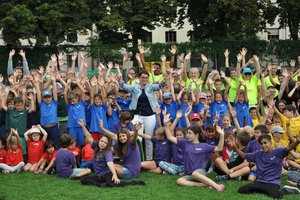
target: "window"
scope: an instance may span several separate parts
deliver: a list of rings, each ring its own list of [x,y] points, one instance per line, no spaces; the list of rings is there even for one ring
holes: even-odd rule
[[[279,29],[277,28],[269,28],[268,30],[267,28],[268,36],[268,40],[279,40]]]
[[[144,43],[152,43],[152,32],[144,32],[146,33],[142,34],[141,39],[143,44]]]
[[[74,43],[78,41],[78,37],[76,31],[75,33],[71,32],[73,33],[69,33],[67,36],[67,42]]]
[[[176,31],[169,31],[165,32],[165,42],[168,43],[175,43],[177,41],[176,36]]]

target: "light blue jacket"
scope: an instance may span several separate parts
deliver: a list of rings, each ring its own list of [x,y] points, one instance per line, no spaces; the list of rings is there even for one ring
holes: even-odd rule
[[[142,93],[142,89],[140,84],[130,85],[124,83],[124,81],[122,81],[120,86],[121,88],[122,89],[132,94],[132,100],[129,106],[130,109],[132,110],[136,110],[139,98]],[[153,112],[155,112],[155,110],[158,106],[159,108],[159,104],[154,93],[156,91],[160,91],[158,90],[162,89],[163,85],[162,83],[158,84],[147,84],[145,87],[145,93],[148,98],[149,102]]]
[[[22,64],[23,62],[23,73],[24,75],[28,75],[29,74],[29,70],[28,63],[26,59],[27,58],[23,59]],[[8,59],[7,74],[9,77],[12,73],[13,75],[13,64],[12,59]]]

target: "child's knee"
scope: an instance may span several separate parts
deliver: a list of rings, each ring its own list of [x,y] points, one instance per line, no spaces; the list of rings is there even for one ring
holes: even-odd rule
[[[185,179],[184,178],[180,178],[176,180],[177,185],[179,185],[184,186],[185,184],[184,185]]]

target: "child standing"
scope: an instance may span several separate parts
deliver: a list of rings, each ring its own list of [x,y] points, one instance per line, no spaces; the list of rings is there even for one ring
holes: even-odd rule
[[[21,172],[21,171],[25,164],[23,161],[22,150],[22,146],[19,135],[16,129],[11,129],[11,131],[7,139],[7,147],[6,164],[2,163],[0,163],[0,169],[3,169],[3,173],[17,172]]]
[[[39,125],[35,126],[32,127],[32,128],[25,132],[24,137],[27,143],[28,149],[28,163],[24,166],[24,170],[33,172],[37,167],[37,165],[39,161],[43,154],[43,149],[45,142],[47,138],[47,132]],[[43,136],[41,139],[41,134],[43,134]]]
[[[68,146],[70,146],[71,142],[71,136],[64,134],[60,137],[61,147],[62,148],[58,150],[56,156],[56,171],[58,176],[62,178],[79,178],[83,176],[87,175],[91,173],[91,170],[87,168],[77,168],[76,165],[76,161],[73,153],[68,150]]]

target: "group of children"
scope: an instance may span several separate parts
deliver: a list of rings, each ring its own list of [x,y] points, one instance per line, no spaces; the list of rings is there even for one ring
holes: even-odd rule
[[[299,104],[289,105],[278,97],[287,91],[280,86],[286,87],[293,79],[293,74],[284,71],[281,75],[285,78],[279,85],[279,95],[275,96],[275,86],[261,87],[264,98],[259,95],[255,105],[249,105],[249,94],[259,86],[264,86],[265,74],[257,75],[253,80],[251,68],[240,66],[245,58],[245,48],[241,51],[236,68],[231,70],[229,78],[222,72],[212,71],[206,78],[207,58],[201,55],[204,64],[201,78],[195,68],[190,69],[190,78],[186,77],[186,65],[191,55],[179,56],[181,68],[176,70],[174,66],[175,46],[171,51],[171,64],[166,71],[165,59],[162,55],[162,74],[158,73],[160,66],[157,62],[154,69],[149,71],[149,76],[153,82],[162,81],[167,84],[155,95],[161,106],[156,109],[156,127],[153,136],[143,133],[143,124],[139,121],[132,123],[134,112],[128,109],[131,102],[129,94],[119,86],[122,79],[129,84],[139,84],[140,80],[127,66],[128,57],[125,53],[123,60],[123,74],[118,64],[108,63],[107,70],[101,63],[98,68],[98,77],[91,77],[89,81],[86,76],[87,65],[84,61],[84,57],[80,54],[82,61],[79,72],[75,72],[75,62],[77,54],[72,55],[72,66],[68,72],[64,69],[63,54],[53,55],[46,69],[26,70],[28,66],[24,51],[19,52],[26,67],[11,69],[14,50],[9,53],[8,81],[5,86],[0,76],[1,111],[0,168],[4,173],[27,171],[49,173],[56,173],[59,177],[76,179],[80,178],[82,184],[109,187],[131,185],[145,185],[143,181],[132,179],[137,178],[142,170],[160,174],[181,175],[176,184],[184,186],[200,186],[214,189],[221,192],[225,187],[220,181],[245,179],[253,182],[239,188],[240,193],[262,192],[274,198],[278,198],[287,193],[300,193],[299,189],[287,186],[280,191],[280,180],[282,172],[300,169],[300,118],[298,112]],[[154,146],[154,160],[144,160],[142,140],[151,141]],[[294,89],[288,92],[289,97],[299,92],[300,84],[296,83]],[[143,47],[139,47],[140,53],[137,58],[141,67],[147,68],[139,61],[144,52]],[[258,57],[251,60],[256,66],[257,73],[260,73]],[[215,181],[206,175],[213,171],[217,174]],[[113,67],[117,70],[117,75],[110,72]],[[227,64],[229,51],[224,52]],[[269,79],[275,78],[270,69]],[[233,99],[230,90],[235,90]],[[300,185],[300,179],[295,183]],[[93,171],[96,175],[89,175]],[[239,77],[242,72],[243,78]]]

